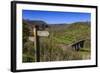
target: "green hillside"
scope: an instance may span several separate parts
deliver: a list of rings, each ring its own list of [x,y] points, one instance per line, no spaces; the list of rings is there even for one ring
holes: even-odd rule
[[[73,24],[66,25],[62,27],[59,26],[54,29],[55,28],[51,29],[53,34],[53,40],[55,40],[56,41],[56,43],[62,43],[62,44],[71,44],[71,43],[74,43],[75,41],[81,40],[81,39],[87,39],[87,38],[90,39],[90,25],[89,24],[83,23],[82,22],[81,23],[73,23]],[[57,30],[57,29],[60,29],[60,30]],[[56,30],[55,30],[56,29]],[[54,30],[54,31],[53,31]]]
[[[91,55],[90,56],[91,50],[90,44],[91,40],[90,39],[91,35],[90,37],[91,31],[90,29],[91,25],[90,27],[90,22],[75,22],[77,23],[67,24],[48,24],[44,23],[49,26],[49,27],[44,30],[49,31],[50,35],[47,37],[39,37],[40,45],[40,60],[41,62],[54,61],[75,60],[81,60],[90,59]],[[23,62],[35,62],[35,50],[33,42],[29,41],[26,37],[27,37],[27,35],[24,35],[23,38],[23,40],[27,40],[27,41],[23,43]],[[75,43],[80,40],[85,40],[84,47],[79,50],[81,51],[76,51],[71,49],[71,44]],[[29,21],[24,21],[23,25],[27,24],[27,27],[27,28],[25,27],[25,29],[23,27],[23,30],[28,28],[28,30],[31,31],[31,26],[29,25],[35,25],[34,24],[34,22],[31,22],[31,24],[30,23]],[[31,32],[25,31],[25,32],[23,31],[23,34],[27,33],[28,32],[28,36],[29,36],[29,34],[31,34],[33,33]]]

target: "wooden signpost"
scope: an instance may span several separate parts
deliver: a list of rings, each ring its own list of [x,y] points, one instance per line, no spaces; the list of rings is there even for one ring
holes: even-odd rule
[[[39,40],[39,36],[37,36],[37,33],[38,27],[34,26],[36,27],[32,29],[35,30],[33,32],[35,39],[34,43],[35,45],[35,60],[36,62],[40,62],[40,47]]]
[[[39,31],[39,29],[36,25],[33,29],[34,38],[33,39],[35,46],[35,60],[36,62],[40,62],[40,48],[39,37],[45,36],[49,36],[49,32],[47,31]],[[31,37],[30,39],[32,39]]]

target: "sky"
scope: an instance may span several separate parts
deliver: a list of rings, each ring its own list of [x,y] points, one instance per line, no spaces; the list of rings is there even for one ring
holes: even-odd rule
[[[81,22],[84,22],[91,21],[91,13],[84,13],[80,12],[82,13],[76,12],[65,12],[51,11],[45,11],[31,10],[23,10],[22,13],[22,17],[23,19],[32,20],[40,20],[44,21],[49,24],[54,24],[67,23]]]

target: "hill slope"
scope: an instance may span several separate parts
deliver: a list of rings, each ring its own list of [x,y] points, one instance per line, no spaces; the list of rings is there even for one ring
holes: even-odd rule
[[[49,27],[43,30],[49,31],[50,35],[47,37],[41,37],[39,38],[40,44],[40,59],[41,63],[43,61],[57,61],[72,60],[79,60],[90,59],[91,53],[90,55],[91,50],[90,43],[91,39],[90,41],[90,29],[91,25],[90,27],[90,22],[75,22],[77,23],[67,24],[45,24],[49,26]],[[23,43],[23,62],[35,62],[35,50],[33,42],[29,41],[26,37],[25,39],[27,39],[27,41]],[[74,51],[69,48],[68,50],[67,47],[67,46],[80,40],[84,40],[82,39],[86,39],[86,40],[84,48],[81,48],[81,50],[77,52],[78,51]],[[27,22],[23,21],[24,24],[22,25],[26,24],[24,25],[28,25],[25,27],[25,29],[23,28],[24,31],[25,30],[25,32],[22,32],[24,33],[22,34],[27,33],[26,31],[26,27],[30,27],[27,29],[32,32],[28,32],[29,33],[31,34],[23,36],[23,38],[26,36],[30,36],[28,35],[33,34],[33,32],[31,28],[33,24],[34,26],[35,21],[30,22],[30,21]],[[43,24],[46,22],[41,21],[42,24],[43,22]],[[31,23],[31,27],[30,25]]]
[[[82,39],[86,39],[86,38],[90,39],[90,23],[89,25],[87,21],[87,23],[85,22],[78,23],[80,22],[77,23],[69,24],[61,26],[62,25],[58,25],[57,27],[57,24],[54,28],[53,26],[55,25],[51,25],[51,30],[53,34],[53,40],[56,40],[56,44],[57,43],[69,44]]]

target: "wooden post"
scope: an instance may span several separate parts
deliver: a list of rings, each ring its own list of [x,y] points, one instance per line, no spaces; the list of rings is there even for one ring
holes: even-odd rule
[[[39,40],[39,36],[37,36],[37,32],[38,28],[39,27],[35,26],[34,31],[35,43],[34,41],[35,45],[35,60],[36,62],[40,62],[40,45]]]

